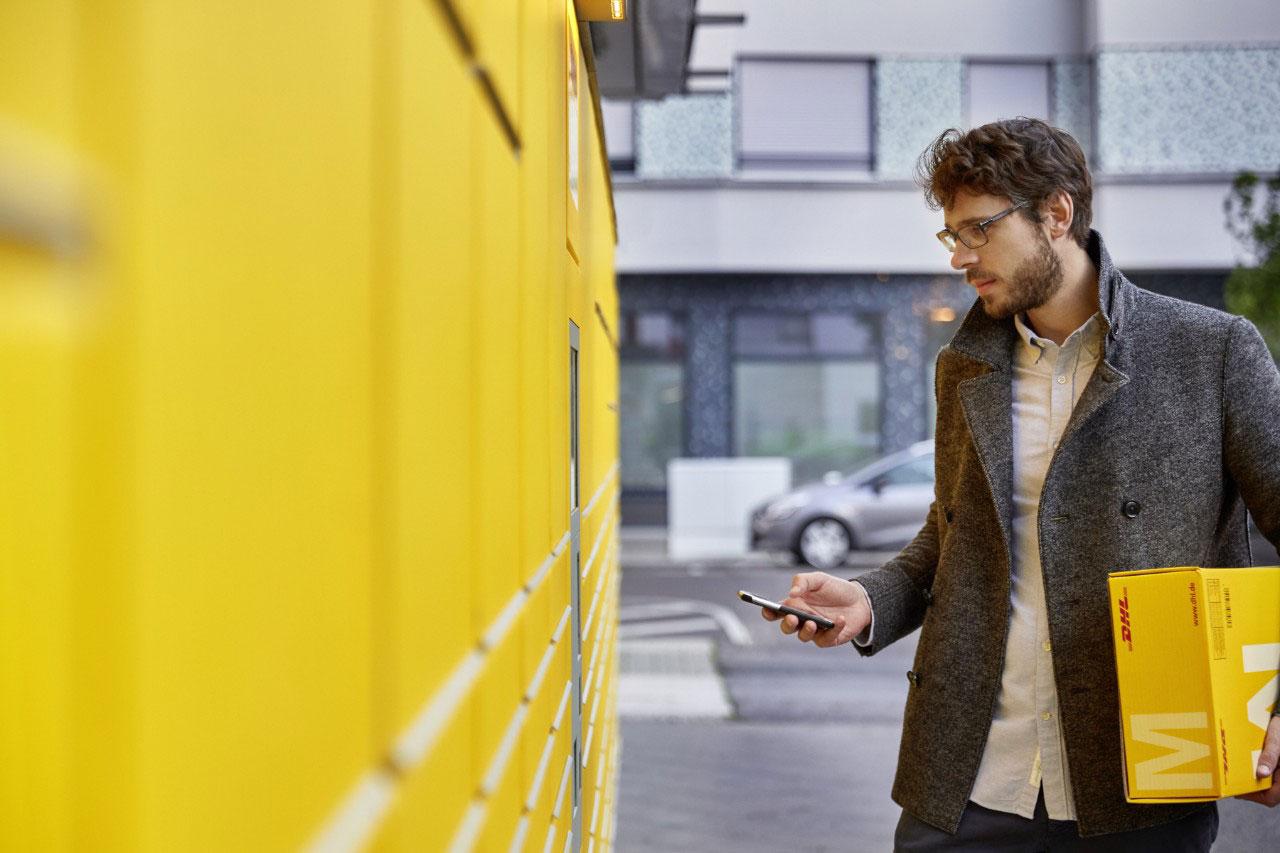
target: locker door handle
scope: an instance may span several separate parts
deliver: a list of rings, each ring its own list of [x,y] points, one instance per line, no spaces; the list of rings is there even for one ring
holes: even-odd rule
[[[0,241],[18,243],[53,255],[62,261],[73,261],[81,258],[90,250],[92,232],[88,210],[86,171],[78,158],[59,145],[0,117]]]

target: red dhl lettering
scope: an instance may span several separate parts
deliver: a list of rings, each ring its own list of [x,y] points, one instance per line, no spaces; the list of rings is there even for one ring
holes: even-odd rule
[[[1127,588],[1124,588],[1122,597],[1118,599],[1121,627],[1121,638],[1126,644],[1131,652],[1133,648],[1130,617],[1129,612],[1129,605],[1127,597]]]

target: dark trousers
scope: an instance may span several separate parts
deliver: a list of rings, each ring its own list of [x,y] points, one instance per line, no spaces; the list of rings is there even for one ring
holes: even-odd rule
[[[967,804],[957,833],[952,835],[917,819],[904,810],[896,829],[894,850],[900,853],[915,851],[984,851],[1018,853],[1073,851],[1097,853],[1207,853],[1216,838],[1219,820],[1215,804],[1171,823],[1140,830],[1083,838],[1078,835],[1076,822],[1049,820],[1041,795],[1032,819],[988,809],[971,802]]]

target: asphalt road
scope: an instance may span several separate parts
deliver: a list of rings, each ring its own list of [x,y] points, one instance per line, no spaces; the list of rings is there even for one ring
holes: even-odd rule
[[[661,561],[634,561],[643,567],[628,569],[624,551],[622,589],[624,648],[658,641],[663,620],[673,625],[679,637],[711,637],[715,644],[715,664],[730,702],[727,719],[653,719],[624,716],[617,850],[624,851],[770,850],[813,851],[889,850],[899,811],[889,800],[907,686],[905,675],[914,654],[915,636],[873,658],[863,659],[850,648],[821,649],[785,636],[735,596],[743,588],[774,599],[785,597],[794,569],[757,560],[741,564],[662,565]],[[711,618],[700,628],[689,617],[632,621],[626,616],[661,602],[707,603],[736,615],[747,636],[735,638]],[[628,638],[626,628],[642,624],[642,637]]]
[[[624,853],[714,850],[889,851],[900,809],[889,798],[916,634],[869,659],[848,648],[820,649],[785,636],[735,597],[740,588],[774,599],[784,597],[796,568],[768,558],[678,563],[646,548],[628,550],[624,535],[622,558],[622,635],[624,695],[628,669],[625,660],[645,660],[644,650],[670,648],[677,669],[690,644],[704,644],[712,665],[698,667],[726,700],[704,709],[709,716],[684,716],[683,705],[657,696],[658,707],[640,714],[623,707],[621,780],[616,845]],[[1280,811],[1228,799],[1220,804],[1221,826],[1215,852],[1280,850]],[[878,565],[886,555],[864,555],[846,574]],[[679,682],[655,672],[653,681]]]

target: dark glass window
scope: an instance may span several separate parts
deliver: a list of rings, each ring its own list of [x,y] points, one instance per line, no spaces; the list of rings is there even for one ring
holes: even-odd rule
[[[828,312],[800,313],[771,313],[743,312],[734,317],[734,352],[740,356],[873,356],[877,348],[876,324],[852,314]]]
[[[934,458],[931,454],[916,458],[887,470],[878,478],[883,485],[901,485],[928,484],[934,482]]]
[[[816,479],[831,470],[849,472],[879,450],[881,404],[878,325],[874,319],[836,312],[792,313],[743,312],[734,317],[733,428],[735,453],[745,456],[782,456],[792,459],[793,477],[798,483]]]
[[[682,314],[659,311],[622,311],[620,317],[620,449],[622,485],[625,489],[661,491],[666,489],[666,469],[668,461],[683,456],[685,319]]]

